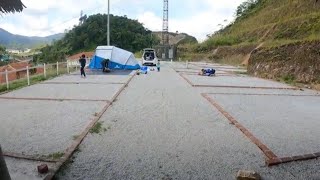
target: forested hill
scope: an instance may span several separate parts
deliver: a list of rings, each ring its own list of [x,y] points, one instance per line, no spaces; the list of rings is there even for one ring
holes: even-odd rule
[[[0,44],[4,46],[9,49],[17,49],[32,48],[36,47],[40,45],[50,44],[52,41],[61,39],[64,35],[63,33],[56,34],[44,37],[31,36],[27,36],[17,35],[11,33],[1,28],[0,29]]]
[[[98,45],[107,45],[107,15],[98,14],[90,16],[86,19],[82,25],[76,26],[66,34],[62,40],[56,41],[53,45],[45,47],[41,50],[42,54],[36,57],[35,58],[36,62],[49,62],[62,61],[66,55],[70,55],[78,52],[85,51],[90,51],[94,50]],[[118,16],[110,15],[110,22],[111,30],[110,34],[111,40],[111,44],[118,47],[134,52],[140,51],[142,49],[159,43],[160,41],[157,36],[152,36],[152,32],[144,27],[143,25],[136,20],[129,19],[125,16]]]

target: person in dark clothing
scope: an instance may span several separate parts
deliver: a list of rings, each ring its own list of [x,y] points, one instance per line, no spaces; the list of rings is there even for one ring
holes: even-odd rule
[[[109,66],[109,59],[103,59],[101,62],[102,68],[102,72],[108,72],[109,68],[108,70]]]
[[[102,71],[103,72],[105,72],[106,64],[106,59],[104,59],[101,61]]]
[[[79,61],[81,68],[80,67],[81,74],[81,78],[83,74],[84,77],[86,77],[86,75],[84,69],[86,65],[86,59],[84,53],[81,58],[80,57]]]

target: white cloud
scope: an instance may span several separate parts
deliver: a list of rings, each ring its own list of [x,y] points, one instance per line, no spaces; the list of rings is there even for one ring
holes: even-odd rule
[[[0,17],[0,27],[5,29],[15,34],[44,36],[56,33],[62,32],[66,29],[72,28],[76,24],[78,24],[78,19],[82,8],[86,14],[93,14],[101,12],[106,12],[107,8],[107,0],[52,0],[48,1],[40,0],[22,0],[27,7],[22,13],[11,14],[7,14],[3,17]],[[245,0],[185,0],[177,7],[169,6],[170,10],[169,14],[169,30],[175,32],[175,31],[184,32],[194,36],[200,40],[204,40],[207,34],[210,34],[219,29],[218,24],[223,24],[225,19],[232,20],[236,7]],[[111,0],[111,13],[118,15],[128,15],[129,18],[136,18],[146,26],[149,30],[162,31],[162,1],[151,3],[150,0]],[[177,1],[171,1],[168,3],[177,4]],[[150,4],[154,6],[150,10]]]
[[[144,24],[145,27],[151,30],[156,31],[161,31],[162,29],[162,20],[161,18],[156,16],[153,12],[144,12],[143,14],[139,15],[138,16],[138,21]]]
[[[233,17],[236,7],[245,0],[235,0],[231,1],[223,0],[204,0],[204,2],[207,6],[205,11],[200,11],[196,14],[192,15],[191,17],[181,18],[170,17],[169,22],[169,30],[172,32],[178,31],[187,33],[196,37],[200,41],[205,40],[207,35],[212,33],[220,28],[218,24],[226,25],[234,19]],[[152,30],[162,30],[162,16],[157,16],[151,12],[146,12],[137,16],[139,21],[139,22],[143,23],[148,28]],[[199,1],[195,0],[188,0],[184,2],[190,7],[196,7]]]

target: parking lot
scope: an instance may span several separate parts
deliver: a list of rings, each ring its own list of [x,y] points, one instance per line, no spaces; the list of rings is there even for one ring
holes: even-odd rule
[[[134,71],[120,71],[105,75],[98,72],[89,72],[86,80],[77,74],[64,75],[48,81],[4,94],[0,96],[0,111],[1,117],[0,140],[12,179],[41,179],[55,175],[60,179],[234,179],[238,170],[252,170],[258,172],[264,179],[319,179],[320,163],[318,159],[320,150],[319,115],[320,93],[310,90],[301,90],[295,87],[278,82],[256,78],[248,76],[243,68],[210,63],[177,63],[163,62],[160,72],[152,71],[147,74],[135,75]],[[217,76],[209,77],[196,75],[200,69],[210,67],[217,69]],[[42,175],[38,174],[36,166],[43,163],[49,164],[50,174]],[[104,130],[98,133],[89,133],[96,123],[100,123]]]

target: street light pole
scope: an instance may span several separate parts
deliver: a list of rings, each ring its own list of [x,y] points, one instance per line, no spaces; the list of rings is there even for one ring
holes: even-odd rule
[[[108,0],[108,17],[107,32],[107,45],[110,46],[110,0]]]

